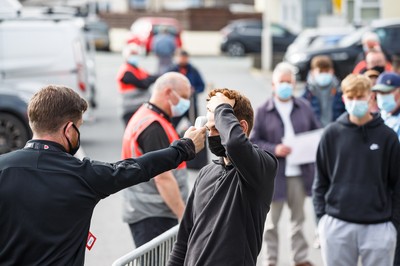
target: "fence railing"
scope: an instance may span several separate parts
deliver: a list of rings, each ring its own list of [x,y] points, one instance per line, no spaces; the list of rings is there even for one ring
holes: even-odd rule
[[[125,255],[115,261],[111,266],[165,266],[168,260],[178,233],[179,225],[177,225],[147,243],[137,248]]]

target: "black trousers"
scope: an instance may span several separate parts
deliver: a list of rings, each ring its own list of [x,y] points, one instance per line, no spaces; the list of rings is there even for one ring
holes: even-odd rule
[[[131,231],[136,247],[142,246],[144,244],[150,241],[164,232],[176,225],[179,222],[175,219],[159,217],[151,217],[153,218],[148,218],[133,224],[129,224]],[[158,246],[154,253],[141,256],[137,261],[137,265],[144,266],[144,265],[151,266],[159,266],[162,260],[166,261],[166,254],[169,254],[170,250],[166,250]]]
[[[136,247],[138,247],[146,243],[178,224],[178,220],[177,219],[161,217],[151,217],[140,221],[136,223],[130,224],[129,225]]]

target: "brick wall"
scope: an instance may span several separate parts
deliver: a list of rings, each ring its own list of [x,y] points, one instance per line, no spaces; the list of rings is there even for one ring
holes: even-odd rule
[[[129,29],[132,23],[138,18],[147,16],[156,17],[170,17],[178,19],[185,30],[198,31],[216,31],[228,24],[231,20],[243,18],[262,18],[262,13],[232,13],[226,8],[192,8],[180,11],[164,11],[156,13],[155,12],[139,11],[132,11],[128,13],[100,13],[99,15],[108,23],[111,28],[124,28]]]

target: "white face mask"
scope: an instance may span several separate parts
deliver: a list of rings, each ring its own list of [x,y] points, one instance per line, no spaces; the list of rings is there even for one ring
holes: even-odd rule
[[[179,96],[178,95],[179,99],[178,104],[174,105],[170,102],[171,106],[172,117],[179,117],[186,113],[190,106],[190,101],[189,99],[185,99]]]

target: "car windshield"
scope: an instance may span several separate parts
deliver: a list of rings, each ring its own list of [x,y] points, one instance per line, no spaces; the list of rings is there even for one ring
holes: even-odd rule
[[[303,32],[295,39],[293,43],[297,45],[296,46],[304,48],[308,46],[313,38],[315,36],[311,33],[307,32]]]
[[[343,37],[344,39],[345,34],[339,34],[335,35],[330,35],[320,36],[316,38],[315,39],[310,45],[310,49],[318,49],[324,47],[332,47],[336,45]]]
[[[369,29],[366,27],[364,27],[359,29],[353,33],[346,36],[342,39],[340,41],[338,45],[341,47],[347,47],[352,45],[356,43],[361,41],[362,35]]]
[[[155,35],[159,33],[160,31],[161,30],[166,28],[169,33],[175,35],[179,34],[178,33],[177,28],[171,25],[154,25],[153,28],[153,32]]]

